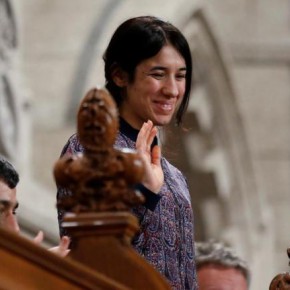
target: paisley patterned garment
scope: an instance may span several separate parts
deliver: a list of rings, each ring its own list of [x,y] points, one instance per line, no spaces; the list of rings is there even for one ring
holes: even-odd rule
[[[137,251],[141,255],[150,263],[162,274],[167,278],[173,289],[178,290],[183,290],[187,289],[198,290],[196,275],[194,247],[194,232],[192,208],[187,184],[184,177],[180,171],[173,166],[162,156],[161,163],[164,173],[164,184],[159,194],[159,198],[155,199],[156,194],[151,193],[155,205],[146,207],[146,204],[133,209],[133,213],[138,217],[140,224],[140,231],[135,237],[132,242],[133,246]],[[120,121],[120,130],[115,143],[115,148],[128,148],[135,149],[135,143],[138,132],[123,120]],[[61,154],[73,154],[84,151],[75,134],[68,141]],[[63,195],[71,194],[67,189],[58,188],[57,199],[60,199]],[[64,213],[58,209],[58,218],[60,225]],[[60,234],[65,235],[64,229],[60,227]],[[150,199],[150,195],[147,190],[146,198]]]

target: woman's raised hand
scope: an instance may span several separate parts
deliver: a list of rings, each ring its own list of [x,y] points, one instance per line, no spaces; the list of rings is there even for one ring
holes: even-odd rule
[[[151,151],[151,146],[155,136],[157,135],[157,128],[153,125],[152,121],[148,120],[150,121],[145,122],[142,127],[137,137],[136,144],[136,149],[139,155],[142,159],[144,164],[145,170],[143,181],[143,185],[150,190],[155,193],[159,192],[163,184],[164,180],[164,176],[163,171],[161,165],[161,150],[159,145],[155,145]]]

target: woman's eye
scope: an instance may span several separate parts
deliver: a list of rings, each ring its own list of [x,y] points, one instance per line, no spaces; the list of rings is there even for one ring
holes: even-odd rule
[[[181,75],[177,75],[176,78],[176,79],[181,80],[185,79],[186,77],[186,75],[184,74],[179,74]]]
[[[162,79],[160,78],[164,77],[164,74],[160,73],[154,73],[152,74],[151,75],[151,76],[157,79]]]

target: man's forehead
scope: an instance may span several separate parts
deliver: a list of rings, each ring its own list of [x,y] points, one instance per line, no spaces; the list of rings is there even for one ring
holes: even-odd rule
[[[247,281],[243,273],[238,269],[230,267],[225,267],[217,265],[213,265],[209,264],[210,265],[205,265],[199,268],[197,273],[200,286],[200,290],[206,289],[210,289],[214,290],[218,289],[229,290],[227,289],[244,290],[248,289]]]
[[[12,189],[7,185],[3,182],[0,181],[0,201],[8,201],[12,203],[16,203],[16,188]]]

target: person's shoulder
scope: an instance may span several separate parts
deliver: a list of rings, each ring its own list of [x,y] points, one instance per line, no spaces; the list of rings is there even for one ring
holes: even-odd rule
[[[127,148],[134,149],[135,147],[135,142],[134,142],[128,137],[126,135],[119,132],[118,133],[115,140],[114,148],[117,149]]]
[[[164,163],[167,167],[169,171],[175,175],[177,175],[184,179],[185,179],[185,177],[183,173],[182,173],[180,169],[179,169],[170,162],[164,157],[162,157],[162,159]]]
[[[167,160],[166,158],[162,157],[162,166],[164,166],[166,167],[165,172],[165,178],[167,178],[169,183],[174,184],[180,193],[190,202],[191,198],[189,192],[189,188],[186,176],[176,167]]]
[[[74,134],[70,136],[68,140],[64,146],[61,152],[61,155],[59,156],[62,156],[66,154],[74,154],[79,152],[83,152],[84,150],[83,146],[80,143],[76,133],[74,133]]]

